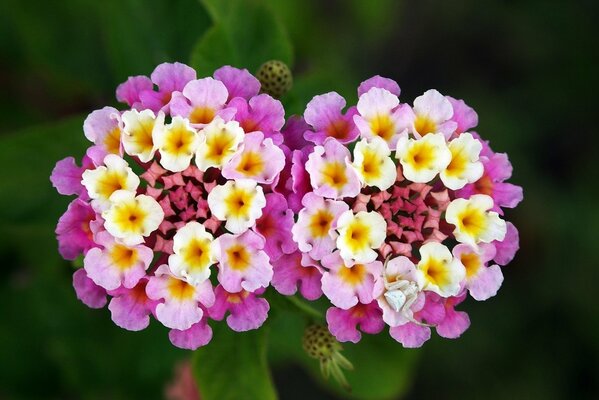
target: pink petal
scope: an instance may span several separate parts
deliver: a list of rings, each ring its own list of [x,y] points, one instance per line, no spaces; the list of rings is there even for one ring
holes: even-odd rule
[[[106,291],[102,288],[98,286],[90,279],[87,276],[84,269],[78,269],[73,275],[73,285],[78,299],[91,308],[98,309],[104,307],[107,302],[107,298]]]

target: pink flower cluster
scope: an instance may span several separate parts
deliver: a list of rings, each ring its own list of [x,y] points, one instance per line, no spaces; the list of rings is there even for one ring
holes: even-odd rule
[[[308,104],[302,119],[291,120],[285,133],[294,136],[293,150],[286,151],[292,161],[286,186],[289,205],[297,215],[292,231],[298,250],[292,262],[275,269],[273,285],[282,294],[293,294],[297,288],[308,301],[318,297],[322,291],[332,304],[326,314],[329,330],[340,341],[359,342],[362,333],[377,334],[389,325],[389,334],[406,347],[419,347],[431,337],[431,327],[442,337],[457,338],[470,326],[469,315],[454,308],[470,294],[475,300],[485,300],[495,295],[503,281],[501,268],[512,260],[518,248],[518,232],[514,225],[502,219],[504,208],[514,208],[522,199],[522,188],[505,182],[511,176],[512,168],[506,154],[496,153],[472,130],[478,123],[477,113],[462,101],[431,90],[416,98],[413,105],[399,102],[400,88],[393,80],[376,76],[358,86],[358,103],[345,110],[346,100],[335,92],[316,96]]]
[[[463,102],[430,90],[409,104],[399,102],[400,87],[392,80],[376,76],[359,85],[357,104],[346,109],[346,100],[334,92],[316,96],[308,103],[303,117],[293,116],[286,121],[282,103],[261,91],[260,82],[246,70],[224,66],[212,76],[198,79],[194,70],[184,64],[159,64],[150,76],[133,76],[117,88],[116,98],[128,107],[123,111],[108,106],[89,114],[82,129],[91,144],[79,166],[71,156],[58,162],[50,179],[60,194],[76,196],[59,220],[56,230],[61,256],[70,261],[83,256],[83,267],[74,273],[73,284],[78,298],[90,308],[108,307],[115,324],[127,330],[145,330],[152,316],[170,330],[169,339],[178,347],[193,349],[208,343],[213,338],[209,320],[225,321],[233,331],[257,330],[266,320],[270,306],[263,294],[270,285],[283,296],[300,295],[311,302],[325,296],[332,305],[326,313],[329,330],[339,341],[359,342],[362,333],[377,334],[389,325],[390,335],[406,347],[419,347],[430,338],[432,327],[443,337],[456,338],[469,327],[468,314],[454,309],[470,294],[476,301],[494,297],[504,279],[500,268],[512,260],[518,248],[518,230],[503,218],[503,209],[515,207],[522,199],[522,188],[505,182],[513,172],[506,154],[496,153],[472,129],[477,125],[478,115]]]
[[[74,272],[73,283],[78,298],[89,307],[102,309],[107,303],[114,323],[123,328],[134,331],[146,329],[152,317],[170,329],[169,338],[178,347],[194,349],[209,342],[213,334],[207,320],[224,320],[235,332],[259,328],[267,318],[269,303],[261,296],[272,280],[274,265],[297,248],[291,237],[293,216],[286,199],[277,188],[282,186],[279,180],[286,163],[285,155],[279,146],[283,141],[284,109],[279,101],[260,91],[260,82],[247,71],[227,66],[218,69],[212,77],[198,79],[194,69],[179,63],[158,65],[150,76],[133,76],[117,88],[116,98],[129,107],[123,111],[108,107],[92,112],[84,122],[84,134],[91,143],[79,167],[71,156],[58,162],[50,178],[59,194],[76,196],[58,223],[56,230],[61,256],[70,261],[82,255],[84,267]]]

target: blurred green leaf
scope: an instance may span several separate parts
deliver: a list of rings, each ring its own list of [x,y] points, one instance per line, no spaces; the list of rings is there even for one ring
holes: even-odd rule
[[[246,68],[254,72],[263,62],[273,59],[278,59],[290,65],[293,61],[292,48],[286,31],[278,18],[267,4],[260,0],[232,0],[224,2],[213,0],[201,0],[213,19],[214,26],[197,42],[191,57],[191,65],[197,70],[199,75],[210,75],[218,68],[223,65],[232,65],[237,67]]]
[[[194,375],[201,391],[202,399],[211,400],[225,400],[248,399],[273,400],[277,398],[268,367],[266,357],[266,328],[240,333],[234,332],[223,321],[213,327],[214,335],[210,344],[195,351],[193,358]]]

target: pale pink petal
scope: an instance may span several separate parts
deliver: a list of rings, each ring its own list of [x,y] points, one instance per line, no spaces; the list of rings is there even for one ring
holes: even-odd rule
[[[91,279],[87,277],[85,270],[81,268],[76,271],[73,275],[73,285],[78,299],[91,308],[97,309],[102,308],[107,304],[107,294],[105,290],[94,283]]]
[[[339,342],[351,342],[356,343],[360,341],[361,335],[358,325],[363,332],[371,334],[376,334],[383,330],[384,324],[381,311],[375,302],[368,304],[359,304],[347,310],[343,310],[338,308],[332,307],[327,310],[326,317],[327,323],[330,331],[336,338]]]
[[[502,265],[506,265],[512,261],[515,255],[519,248],[519,234],[517,229],[511,222],[507,222],[507,227],[506,234],[503,241],[494,241],[493,244],[496,249],[496,254],[494,260],[497,264]]]
[[[228,91],[229,96],[229,100],[235,97],[241,97],[249,100],[253,96],[257,95],[260,91],[261,85],[258,79],[253,76],[247,69],[240,69],[230,66],[224,66],[214,71],[214,78],[224,83]]]
[[[350,109],[345,116],[342,111],[346,104],[345,99],[336,92],[330,92],[325,94],[316,96],[308,103],[304,114],[304,118],[307,124],[311,125],[314,130],[307,130],[304,134],[305,139],[319,145],[323,144],[326,138],[333,137],[342,143],[347,143],[356,139],[359,133],[353,122],[353,117],[356,113],[355,108]]]
[[[399,86],[394,80],[376,75],[360,83],[358,90],[358,97],[367,92],[373,87],[385,89],[391,93],[399,97],[401,91]]]
[[[90,222],[96,218],[96,214],[92,207],[86,202],[79,199],[74,199],[69,205],[65,213],[60,217],[55,231],[59,246],[59,251],[62,257],[68,260],[73,260],[90,249],[95,246],[92,233],[90,226]]]
[[[194,324],[186,330],[178,330],[174,329],[169,332],[169,338],[172,344],[180,348],[190,350],[194,350],[207,344],[211,341],[213,333],[211,327],[207,324],[205,318]]]
[[[184,64],[177,62],[173,63],[162,63],[155,68],[151,75],[152,82],[158,86],[160,92],[169,92],[182,91],[186,84],[196,78],[196,71],[192,68]]]
[[[501,269],[498,265],[493,265],[489,267],[481,267],[481,271],[472,280],[468,282],[468,289],[471,295],[475,300],[482,301],[486,300],[491,297],[495,296],[503,281],[503,275]]]
[[[424,343],[430,339],[431,335],[430,327],[422,326],[409,322],[403,325],[389,328],[389,332],[392,337],[406,348],[420,348]]]
[[[147,283],[147,279],[142,279],[137,286],[131,289],[122,288],[113,293],[113,297],[108,307],[111,313],[111,316],[116,325],[126,330],[137,331],[145,329],[149,324],[150,320],[149,316],[153,313],[158,302],[152,300],[147,297],[145,290]]]
[[[141,101],[140,94],[143,91],[151,91],[153,88],[153,82],[146,76],[131,76],[124,82],[119,85],[116,90],[116,97],[119,102],[128,104],[131,108]]]
[[[77,166],[75,159],[72,157],[67,157],[57,162],[51,174],[50,179],[51,183],[56,189],[59,194],[66,195],[79,195],[86,192],[81,182],[83,172],[86,168]]]
[[[453,110],[453,115],[451,119],[458,124],[455,133],[457,136],[461,133],[466,132],[478,125],[478,116],[474,109],[468,106],[463,100],[459,100],[449,96],[445,96],[450,102],[452,106]]]

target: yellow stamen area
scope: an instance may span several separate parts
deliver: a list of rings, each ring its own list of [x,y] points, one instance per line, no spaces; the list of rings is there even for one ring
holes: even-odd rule
[[[180,300],[187,300],[192,299],[195,293],[195,288],[191,285],[184,281],[177,279],[173,277],[169,277],[169,280],[167,286],[170,296],[175,299]]]
[[[379,114],[370,120],[370,127],[373,133],[378,136],[382,138],[386,141],[390,141],[392,137],[395,132],[395,126],[393,122],[389,116],[385,114]]]
[[[366,248],[370,248],[370,227],[366,224],[358,220],[354,220],[347,228],[345,235],[345,242],[349,248],[351,252],[355,254],[362,250]]]
[[[133,143],[136,148],[136,151],[140,153],[147,152],[151,151],[154,145],[152,137],[152,132],[154,128],[155,123],[153,119],[148,118],[139,122],[139,124],[133,130],[129,132],[129,141]]]
[[[405,158],[408,163],[416,170],[429,169],[435,160],[435,148],[431,144],[424,141],[416,141],[409,149],[407,153]]]
[[[241,158],[238,165],[237,164],[236,170],[246,176],[256,176],[263,172],[265,168],[265,164],[264,160],[260,154],[256,152],[252,151],[246,151],[241,154]]]
[[[363,160],[360,166],[360,171],[365,180],[370,180],[380,178],[382,171],[381,167],[383,163],[383,160],[376,152],[369,149],[365,149],[362,154]]]
[[[444,262],[440,260],[433,258],[428,258],[423,265],[419,266],[424,275],[425,279],[430,283],[441,287],[449,283],[450,277],[449,270]]]
[[[136,249],[129,248],[120,244],[116,244],[110,251],[110,255],[113,265],[117,266],[121,270],[126,270],[130,268],[137,263],[138,259],[138,253]]]
[[[473,276],[477,273],[480,268],[482,264],[480,259],[478,255],[474,253],[464,253],[460,255],[460,259],[466,270],[466,276],[469,278]]]
[[[114,211],[114,223],[119,226],[119,229],[125,232],[138,233],[144,232],[143,231],[144,224],[147,217],[147,212],[140,207],[137,201],[126,203],[115,206]]]
[[[242,244],[236,244],[227,249],[226,252],[230,268],[237,271],[243,271],[250,267],[251,263],[251,258],[250,254]]]
[[[206,107],[195,107],[190,114],[189,117],[190,122],[196,124],[207,124],[211,122],[214,118],[216,114],[212,108]]]
[[[184,125],[176,125],[167,131],[164,143],[162,147],[163,151],[172,154],[180,155],[187,154],[191,154],[192,152],[191,146],[195,138],[195,132],[188,130]]]
[[[224,201],[227,212],[227,216],[235,218],[244,217],[248,216],[254,196],[254,193],[242,188],[237,187],[233,187]]]
[[[344,139],[348,136],[350,129],[350,125],[345,119],[339,119],[334,121],[327,126],[326,131],[327,136],[332,137],[338,139]]]
[[[195,238],[190,241],[181,251],[181,255],[186,264],[192,269],[203,269],[209,266],[210,260],[210,241],[207,239],[199,239]]]
[[[435,133],[437,129],[436,123],[426,116],[417,116],[414,122],[414,126],[416,131],[422,136],[424,136],[429,133]]]
[[[117,190],[123,189],[126,187],[126,183],[127,177],[125,173],[118,171],[106,171],[97,181],[96,185],[96,189],[99,195],[104,198],[108,198]]]
[[[480,235],[486,228],[487,223],[486,219],[486,215],[484,211],[476,208],[470,207],[466,207],[458,216],[458,228],[463,232],[470,236],[476,237]]]
[[[227,294],[227,301],[230,303],[234,304],[238,304],[242,302],[249,294],[249,292],[243,290],[237,293],[231,293]]]
[[[336,189],[341,189],[347,182],[347,178],[345,168],[345,164],[338,162],[327,162],[322,169],[322,174],[324,183]]]
[[[463,174],[468,164],[468,159],[463,147],[454,145],[449,147],[452,155],[451,161],[446,170],[446,174],[453,176],[458,176]]]
[[[105,147],[109,153],[115,154],[119,154],[120,150],[121,136],[121,131],[118,126],[116,127],[108,133],[104,139],[104,143]]]
[[[366,267],[361,264],[356,264],[351,267],[341,266],[338,272],[341,279],[345,282],[353,286],[360,284],[363,280],[367,273]]]
[[[310,231],[311,236],[315,238],[321,238],[327,236],[329,233],[334,216],[331,212],[325,209],[321,209],[311,216],[310,221],[308,226]]]
[[[214,162],[214,163],[221,164],[225,158],[231,155],[235,152],[234,145],[235,136],[229,133],[226,129],[222,129],[220,133],[207,136],[206,143],[208,149],[206,150],[205,158]]]

